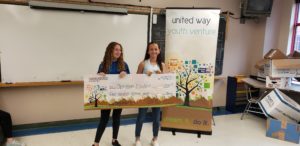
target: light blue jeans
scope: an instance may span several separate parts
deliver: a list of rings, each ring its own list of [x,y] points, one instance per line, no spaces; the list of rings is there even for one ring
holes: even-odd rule
[[[135,136],[138,137],[140,137],[141,132],[145,117],[146,117],[147,109],[149,108],[139,108],[138,116],[136,122]],[[158,135],[160,124],[160,108],[152,108],[152,112],[153,128],[152,126],[153,132],[153,137],[157,137]]]

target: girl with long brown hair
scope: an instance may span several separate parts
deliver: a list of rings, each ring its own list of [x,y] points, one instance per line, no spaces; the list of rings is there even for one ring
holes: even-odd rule
[[[116,42],[111,42],[107,47],[105,53],[105,55],[101,64],[99,65],[98,74],[102,76],[105,76],[105,74],[119,74],[122,79],[125,75],[130,73],[128,66],[124,61],[123,56],[123,50],[122,45]],[[93,146],[99,146],[99,143],[102,136],[104,132],[108,122],[111,110],[107,109],[108,110],[101,110],[101,116],[99,124],[97,130],[94,143]],[[115,109],[113,110],[112,119],[113,134],[112,139],[112,146],[121,146],[118,141],[117,138],[119,130],[120,124],[120,118],[122,110],[123,109]]]

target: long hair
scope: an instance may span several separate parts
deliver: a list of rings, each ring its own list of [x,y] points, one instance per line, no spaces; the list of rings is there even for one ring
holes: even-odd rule
[[[113,57],[113,52],[116,45],[119,45],[121,49],[121,55],[117,60],[118,67],[118,71],[120,71],[120,72],[125,70],[125,63],[123,59],[123,49],[122,45],[116,42],[111,42],[106,48],[105,54],[103,58],[103,60],[101,64],[102,64],[102,67],[101,72],[103,72],[107,74],[108,72],[109,74],[109,70],[111,63],[112,65]]]
[[[150,45],[152,45],[156,44],[161,52],[159,45],[155,42],[150,42],[147,46],[146,53],[145,54],[144,61],[150,58],[150,55],[148,54]],[[160,52],[157,57],[156,61],[161,71],[163,72],[162,61],[162,57]]]

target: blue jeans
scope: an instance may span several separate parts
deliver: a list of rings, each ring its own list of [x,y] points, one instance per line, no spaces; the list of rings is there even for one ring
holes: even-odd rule
[[[145,117],[146,117],[147,109],[149,108],[139,108],[138,116],[137,119],[136,124],[135,135],[136,137],[140,137],[141,132]],[[152,108],[152,112],[153,128],[152,126],[153,132],[153,137],[157,137],[158,135],[160,124],[160,108]]]

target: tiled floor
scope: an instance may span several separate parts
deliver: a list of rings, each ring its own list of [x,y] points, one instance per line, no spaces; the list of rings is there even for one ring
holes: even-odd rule
[[[159,135],[159,141],[161,146],[295,146],[296,144],[275,139],[266,137],[265,134],[266,131],[265,120],[251,115],[246,116],[244,120],[240,120],[240,114],[233,114],[227,115],[215,116],[215,120],[216,124],[213,128],[213,135],[209,136],[203,135],[199,139],[195,134],[177,133],[175,137],[169,132],[161,131]],[[94,138],[96,129],[89,129],[87,130],[83,130],[66,132],[47,134],[18,137],[18,139],[24,142],[29,146],[91,146]],[[134,140],[134,130],[135,124],[131,125],[120,126],[119,140],[123,146],[133,146]],[[142,134],[142,138],[141,138],[143,146],[150,146],[150,142],[152,133],[152,129],[151,123],[145,123],[143,129]],[[112,131],[111,127],[108,127],[105,132],[100,144],[102,146],[110,146],[111,136]]]

